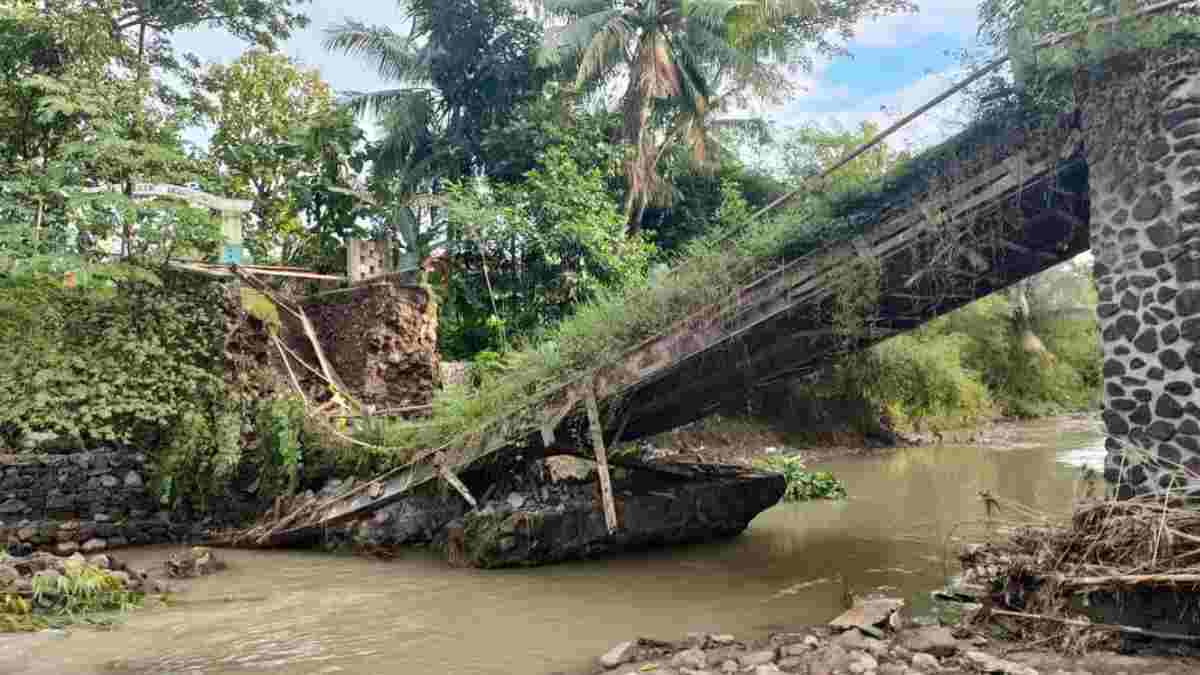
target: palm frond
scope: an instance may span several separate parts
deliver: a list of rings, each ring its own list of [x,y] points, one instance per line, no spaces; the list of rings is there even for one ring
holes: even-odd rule
[[[579,18],[613,9],[613,3],[609,0],[543,0],[543,7],[549,15]]]
[[[692,0],[682,5],[681,10],[683,17],[687,19],[690,29],[693,24],[698,24],[708,30],[716,32],[723,32],[727,26],[727,20],[731,13],[740,8],[755,4],[753,0]]]
[[[342,103],[357,115],[385,115],[394,110],[407,108],[415,99],[428,99],[431,95],[430,90],[418,88],[395,88],[369,92],[343,92],[344,99]]]
[[[380,77],[391,81],[420,82],[429,80],[428,51],[415,43],[410,36],[400,35],[386,27],[370,26],[351,20],[343,24],[327,29],[323,46],[328,50],[342,53],[362,60],[372,66]]]
[[[612,10],[604,13],[592,15],[582,18],[564,33],[564,45],[570,45],[569,35],[571,40],[577,40],[576,36],[590,36],[580,51],[576,79],[577,86],[588,80],[605,77],[615,65],[622,62],[626,47],[636,34],[635,28],[630,24],[621,10]]]

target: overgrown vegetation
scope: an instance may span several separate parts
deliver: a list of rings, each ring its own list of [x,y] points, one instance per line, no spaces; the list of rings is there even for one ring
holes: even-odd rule
[[[122,581],[108,571],[93,565],[73,561],[64,566],[61,573],[35,575],[32,580],[31,592],[24,594],[12,592],[0,593],[0,632],[27,632],[79,623],[89,623],[95,625],[109,625],[124,613],[141,605],[144,597],[142,593],[126,590]]]
[[[757,220],[754,208],[824,168],[875,131],[800,130],[782,144],[797,159],[778,177],[749,171],[732,148],[739,137],[766,145],[762,127],[725,116],[739,105],[780,96],[787,62],[806,67],[805,48],[837,54],[830,30],[846,35],[860,18],[908,9],[900,0],[854,0],[816,16],[792,5],[779,15],[751,5],[632,2],[597,15],[586,2],[551,3],[571,26],[559,42],[545,42],[541,26],[511,2],[405,2],[410,34],[349,22],[330,33],[329,48],[364,58],[399,87],[355,98],[348,108],[333,108],[329,87],[314,72],[268,51],[250,51],[232,67],[201,69],[174,52],[166,39],[147,44],[140,25],[162,34],[208,22],[267,47],[305,23],[288,1],[205,3],[166,15],[124,2],[19,2],[0,6],[0,175],[0,433],[11,439],[36,429],[159,448],[167,499],[210,492],[247,462],[271,474],[261,485],[293,490],[321,462],[352,460],[359,469],[407,461],[422,450],[478,441],[470,436],[547,389],[617,358],[625,349],[716,303],[760,273],[861,233],[881,219],[951,187],[959,171],[989,166],[1013,151],[1012,133],[1034,129],[1071,96],[1055,51],[1019,57],[1015,85],[1002,79],[969,128],[949,142],[913,157],[881,147],[860,158],[824,186]],[[380,447],[344,452],[345,444],[306,424],[291,401],[252,405],[223,389],[210,291],[183,302],[159,291],[162,262],[183,255],[212,261],[224,240],[217,223],[204,211],[126,197],[133,181],[196,182],[213,192],[254,198],[247,242],[257,259],[339,271],[349,236],[387,237],[404,269],[424,268],[441,296],[443,353],[476,362],[471,383],[441,391],[427,420],[360,427],[357,436]],[[1063,313],[1063,305],[999,295],[839,363],[820,381],[797,384],[797,394],[832,401],[856,399],[900,424],[968,424],[997,408],[1011,415],[1037,415],[1089,405],[1100,380],[1094,328]],[[1075,28],[1089,9],[1063,0],[988,1],[984,19],[1000,43],[1026,44],[1034,34]],[[844,268],[830,324],[845,338],[870,329],[879,301],[879,262],[865,257]],[[588,97],[602,97],[624,69],[644,75],[626,80],[620,113],[590,111]],[[1191,28],[1186,19],[1133,30],[1138,47]],[[1067,45],[1073,68],[1121,46],[1124,26],[1091,52]],[[218,128],[210,148],[188,149],[181,132],[195,123]],[[368,143],[352,114],[370,110],[383,123],[383,140]],[[259,296],[247,295],[251,312],[271,326],[279,322]],[[263,105],[253,116],[237,104],[247,95]],[[78,288],[62,288],[63,272],[77,274]],[[1075,286],[1074,304],[1095,302]]]
[[[787,482],[783,499],[788,502],[807,501],[818,499],[838,500],[846,498],[847,492],[844,483],[826,471],[811,472],[806,470],[802,460],[795,456],[776,456],[763,457],[756,461],[756,465],[764,469],[782,474]]]

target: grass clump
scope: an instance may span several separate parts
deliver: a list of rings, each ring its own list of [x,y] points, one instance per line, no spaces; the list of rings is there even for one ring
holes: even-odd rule
[[[769,456],[755,461],[756,467],[782,474],[786,482],[786,488],[783,497],[784,501],[795,502],[821,499],[838,500],[846,498],[847,492],[845,484],[828,471],[811,472],[806,470],[802,460],[795,456]]]
[[[81,623],[100,625],[111,625],[124,613],[141,605],[143,594],[127,590],[121,579],[109,572],[93,565],[70,564],[57,574],[40,574],[33,577],[30,593],[0,593],[0,632],[26,632]]]

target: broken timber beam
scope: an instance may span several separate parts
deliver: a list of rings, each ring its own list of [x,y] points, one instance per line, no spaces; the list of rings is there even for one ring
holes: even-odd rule
[[[478,508],[477,500],[472,495],[469,490],[453,472],[447,466],[441,466],[439,472],[442,478],[458,492],[471,507],[473,509]]]
[[[594,387],[590,383],[585,392],[587,412],[593,447],[595,453],[606,524],[609,534],[614,533],[618,527],[617,519],[604,440],[603,428],[600,419],[598,405],[596,400]]]

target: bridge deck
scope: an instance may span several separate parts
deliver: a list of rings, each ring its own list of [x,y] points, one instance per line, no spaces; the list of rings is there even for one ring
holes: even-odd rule
[[[802,258],[762,276],[718,304],[677,323],[674,328],[627,351],[620,359],[566,383],[504,415],[478,436],[478,444],[428,454],[349,493],[320,504],[313,504],[267,530],[259,530],[237,542],[275,546],[315,535],[320,529],[367,515],[440,476],[448,480],[484,458],[518,453],[577,454],[588,447],[584,402],[591,387],[606,413],[606,442],[633,441],[686,424],[745,397],[748,390],[781,378],[812,372],[835,355],[867,347],[1087,251],[1089,242],[1086,168],[1081,160],[1033,159],[1024,153],[1015,155],[963,183],[935,206],[925,202],[879,222],[862,236]],[[876,320],[863,332],[849,336],[831,329],[829,280],[859,254],[880,261],[881,293]]]

